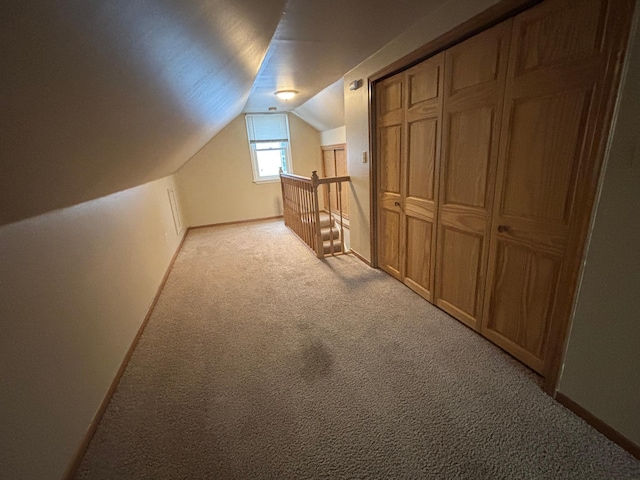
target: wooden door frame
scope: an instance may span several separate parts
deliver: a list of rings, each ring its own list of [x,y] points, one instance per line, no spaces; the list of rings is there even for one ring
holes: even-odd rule
[[[573,297],[571,312],[562,312],[566,319],[556,322],[549,334],[558,337],[558,342],[549,350],[543,390],[555,397],[562,365],[566,351],[566,342],[576,300],[578,283],[583,267],[581,260],[590,228],[601,171],[616,103],[617,94],[624,63],[620,62],[618,66],[608,66],[604,81],[606,88],[603,94],[594,142],[595,159],[586,175],[581,205],[576,214],[578,221],[569,248],[574,250],[581,257],[574,262],[575,267],[567,286]],[[369,130],[370,172],[370,235],[371,263],[373,267],[378,267],[377,233],[377,180],[378,174],[375,103],[376,84],[381,80],[406,69],[432,56],[538,4],[543,0],[501,0],[493,6],[430,42],[375,73],[368,78]],[[619,39],[621,49],[625,54],[632,20],[630,16],[626,21]]]

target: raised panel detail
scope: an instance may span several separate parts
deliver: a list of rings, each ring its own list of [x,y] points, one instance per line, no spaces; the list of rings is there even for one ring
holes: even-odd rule
[[[381,250],[380,255],[380,262],[382,266],[393,269],[395,274],[399,274],[400,270],[399,232],[400,226],[400,215],[396,212],[381,208],[379,217],[380,225],[379,235],[381,236],[380,241]]]
[[[401,126],[397,125],[386,127],[379,128],[380,144],[380,155],[381,191],[387,192],[400,193],[400,167],[401,145]]]
[[[449,119],[448,153],[445,159],[445,176],[443,204],[455,204],[476,207],[485,207],[486,201],[486,191],[491,150],[494,110],[490,107],[451,113]]]
[[[437,127],[437,119],[426,119],[411,123],[408,128],[409,136],[408,167],[408,196],[429,200],[433,200],[434,196],[434,173],[437,141],[436,137]]]
[[[393,82],[383,82],[380,87],[380,102],[379,106],[381,110],[381,113],[385,113],[402,108],[402,83],[395,81]]]
[[[440,63],[432,63],[427,61],[409,71],[408,75],[409,95],[409,107],[427,100],[438,98],[439,93],[439,83],[438,85]]]
[[[432,224],[417,218],[407,217],[407,247],[406,270],[406,276],[425,290],[430,290],[430,284]]]
[[[483,240],[481,236],[476,235],[443,226],[441,235],[437,240],[442,243],[442,254],[438,259],[440,263],[438,267],[440,274],[440,299],[454,306],[474,319],[477,315],[477,293],[481,255],[483,250]]]
[[[506,179],[502,213],[523,218],[567,223],[572,201],[585,117],[588,113],[589,99],[586,91],[573,91],[564,94],[516,101],[513,108],[509,150],[506,160]]]
[[[545,336],[553,307],[560,262],[558,258],[547,256],[520,245],[500,242],[497,250],[496,273],[494,278],[493,293],[490,299],[488,322],[488,329],[494,331],[539,358],[544,354]]]
[[[452,61],[451,94],[452,94],[469,87],[478,85],[495,80],[497,78],[498,70],[500,41],[496,38],[491,41],[483,41],[478,37],[478,41],[468,42],[462,47],[457,49],[449,56],[448,61]]]
[[[522,24],[518,41],[519,47],[517,75],[561,62],[573,60],[591,56],[598,48],[598,41],[606,14],[606,3],[601,0],[591,0],[587,1],[576,1],[570,6],[565,5],[561,10],[550,10],[541,16],[535,16]]]

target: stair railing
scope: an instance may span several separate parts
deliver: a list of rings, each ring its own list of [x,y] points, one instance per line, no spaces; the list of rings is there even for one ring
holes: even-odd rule
[[[342,183],[351,181],[349,176],[319,178],[316,171],[312,171],[312,177],[307,177],[285,173],[280,170],[280,175],[283,204],[283,213],[285,225],[291,229],[297,236],[315,252],[318,258],[324,258],[326,254],[335,255],[344,252],[344,234],[342,196]],[[329,237],[326,241],[323,237],[320,205],[318,191],[320,185],[326,185],[327,189],[329,229]],[[340,232],[337,239],[333,226],[335,220],[331,208],[331,187],[334,183],[338,192],[337,199]],[[337,240],[341,240],[338,251],[335,244]]]

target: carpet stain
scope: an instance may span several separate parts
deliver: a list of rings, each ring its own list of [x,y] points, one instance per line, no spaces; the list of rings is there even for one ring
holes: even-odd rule
[[[334,361],[330,350],[321,340],[312,340],[306,345],[302,347],[302,363],[301,374],[304,379],[309,382],[313,382],[326,377],[331,373]]]

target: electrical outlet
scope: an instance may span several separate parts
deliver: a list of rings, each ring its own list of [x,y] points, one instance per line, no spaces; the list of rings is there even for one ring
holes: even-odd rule
[[[363,151],[362,154],[362,163],[365,163],[365,165],[368,161],[368,156],[366,151]]]

